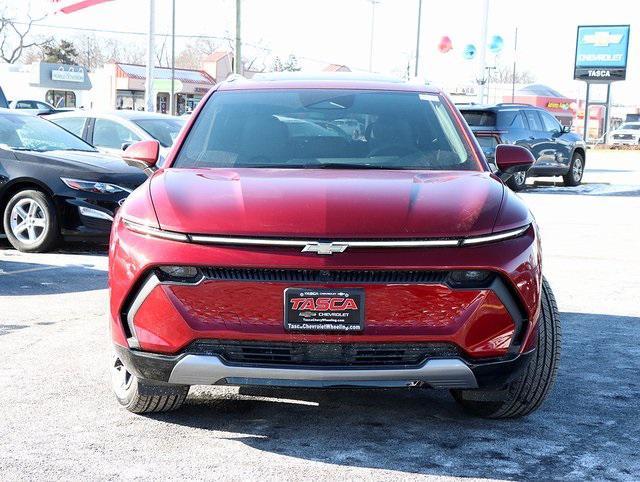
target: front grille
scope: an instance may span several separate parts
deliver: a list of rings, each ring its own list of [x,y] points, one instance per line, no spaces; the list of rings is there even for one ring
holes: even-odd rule
[[[390,270],[322,270],[290,269],[235,268],[207,267],[201,269],[206,279],[215,280],[264,281],[276,282],[325,283],[415,283],[441,284],[445,282],[449,271],[412,271]]]
[[[323,367],[336,366],[415,366],[430,358],[450,358],[459,356],[458,349],[453,345],[445,343],[394,343],[390,344],[362,343],[345,344],[323,343],[254,342],[250,341],[201,340],[197,340],[187,347],[184,353],[200,355],[216,355],[233,364],[254,365],[290,365]]]

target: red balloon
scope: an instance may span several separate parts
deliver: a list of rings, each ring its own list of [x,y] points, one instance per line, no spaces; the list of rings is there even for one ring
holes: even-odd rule
[[[451,39],[447,36],[443,36],[440,41],[438,45],[438,50],[442,53],[446,53],[450,51],[453,48]]]

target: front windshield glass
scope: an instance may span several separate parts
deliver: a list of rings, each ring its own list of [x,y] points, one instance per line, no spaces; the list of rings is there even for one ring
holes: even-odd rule
[[[439,95],[410,92],[335,90],[308,89],[304,90],[278,90],[218,92],[212,96],[198,116],[173,165],[181,168],[232,167],[359,169],[477,170],[482,169],[471,153],[447,107]]]
[[[144,130],[155,139],[164,147],[170,147],[174,142],[185,123],[185,121],[181,119],[168,118],[166,119],[137,119],[132,121]]]
[[[619,128],[619,129],[632,130],[640,130],[640,124],[622,124]]]
[[[0,119],[0,147],[15,150],[36,151],[41,152],[58,150],[96,151],[93,147],[67,131],[53,123],[35,116],[11,114],[1,114]]]

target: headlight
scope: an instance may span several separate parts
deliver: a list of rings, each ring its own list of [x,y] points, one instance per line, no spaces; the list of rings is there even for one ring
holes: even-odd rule
[[[128,189],[114,184],[94,181],[90,181],[66,178],[59,178],[70,188],[76,190],[97,193],[108,194],[122,192],[132,192]]]

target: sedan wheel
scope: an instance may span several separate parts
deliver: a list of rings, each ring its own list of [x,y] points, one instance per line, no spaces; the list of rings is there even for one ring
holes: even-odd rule
[[[12,233],[21,243],[28,244],[32,244],[36,243],[42,239],[46,233],[48,223],[44,208],[34,199],[26,198],[21,200],[13,206],[10,216],[10,224]]]
[[[52,201],[45,193],[35,190],[26,190],[16,193],[7,204],[4,212],[3,227],[9,241],[16,249],[26,252],[42,252],[47,251],[55,245],[60,236],[55,206]]]
[[[514,173],[512,177],[508,179],[507,184],[513,191],[521,191],[525,187],[527,175],[526,171],[521,171]]]

